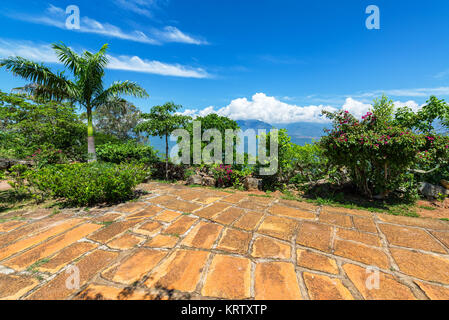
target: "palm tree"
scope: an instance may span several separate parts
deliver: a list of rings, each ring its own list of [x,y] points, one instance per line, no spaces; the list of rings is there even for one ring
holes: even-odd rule
[[[97,107],[106,104],[111,99],[120,95],[131,95],[137,97],[148,97],[147,92],[140,86],[136,83],[128,81],[118,82],[114,82],[109,88],[105,89],[103,84],[103,80],[105,73],[105,69],[108,63],[108,59],[106,52],[108,48],[107,44],[103,45],[99,52],[94,54],[85,50],[81,56],[77,54],[64,44],[60,43],[51,45],[57,54],[59,61],[73,74],[73,80],[68,79],[63,72],[54,73],[46,66],[28,60],[21,57],[12,57],[0,60],[0,68],[4,67],[8,71],[31,82],[31,85],[27,85],[22,89],[36,98],[43,99],[61,101],[66,100],[78,104],[86,109],[88,124],[88,153],[90,162],[96,160],[96,156],[92,114],[93,110]]]

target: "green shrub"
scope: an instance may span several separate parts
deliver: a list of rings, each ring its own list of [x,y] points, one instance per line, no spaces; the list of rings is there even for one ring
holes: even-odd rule
[[[155,163],[158,159],[156,151],[150,146],[140,144],[133,142],[127,142],[125,143],[107,143],[103,145],[97,146],[96,150],[98,159],[102,161],[107,162],[118,164],[126,162],[134,162],[144,164],[148,164]]]
[[[134,188],[147,177],[148,172],[143,165],[125,164],[120,165],[94,162],[89,164],[76,164],[47,166],[33,171],[28,177],[31,187],[41,191],[44,197],[49,196],[53,198],[61,198],[66,200],[68,204],[80,206],[97,204],[102,203],[114,203],[130,199],[132,197]]]
[[[44,145],[43,147],[35,151],[29,158],[33,161],[35,165],[39,168],[49,165],[59,164],[63,164],[68,162],[66,155],[64,154],[62,150],[54,148],[52,145]]]

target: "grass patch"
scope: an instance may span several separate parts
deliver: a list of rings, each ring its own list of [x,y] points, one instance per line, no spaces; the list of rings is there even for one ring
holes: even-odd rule
[[[272,196],[268,194],[250,194],[247,196],[253,197],[257,197],[268,198],[272,198]]]
[[[434,207],[427,206],[423,205],[419,205],[421,206],[418,206],[418,208],[426,210],[433,211],[438,210]]]
[[[449,218],[441,218],[440,220],[449,222]]]
[[[102,225],[106,227],[111,225],[115,222],[113,221],[106,221],[102,222],[98,222],[99,225]]]
[[[37,269],[44,264],[48,263],[51,260],[49,259],[43,259],[36,262],[27,268],[27,271],[33,273],[37,273],[38,271]]]

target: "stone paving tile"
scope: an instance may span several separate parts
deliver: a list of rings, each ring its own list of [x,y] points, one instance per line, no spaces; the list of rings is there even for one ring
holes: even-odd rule
[[[364,232],[377,233],[377,229],[373,219],[372,218],[358,217],[354,216],[356,217],[353,217],[353,221],[356,229],[359,231]]]
[[[275,205],[271,207],[270,206],[269,212],[274,215],[282,216],[287,217],[299,219],[312,219],[312,220],[316,218],[315,214],[309,211],[306,211],[288,207],[286,206],[279,205]]]
[[[238,230],[232,229],[226,229],[223,234],[222,238],[218,244],[217,249],[220,250],[241,254],[244,254],[248,252],[249,246],[252,236],[250,233]]]
[[[246,230],[247,231],[253,231],[257,226],[260,222],[264,216],[264,214],[259,212],[248,212],[245,214],[233,224],[234,227]]]
[[[267,262],[265,263],[259,263],[256,265],[255,278],[255,300],[301,300],[302,298],[295,270],[293,264],[282,262]]]
[[[212,219],[215,221],[226,225],[230,225],[231,224],[239,218],[246,212],[242,209],[232,207],[227,209],[214,218]]]
[[[331,252],[331,244],[332,228],[329,226],[321,224],[308,222],[305,222],[300,225],[296,241],[297,244],[317,249],[321,251],[327,252]]]
[[[133,219],[141,219],[153,217],[157,214],[164,210],[160,208],[155,206],[148,206],[150,207],[145,207],[144,209],[140,211],[135,213],[128,216],[127,217],[128,220]]]
[[[253,198],[252,200],[253,197],[249,197],[252,199],[247,199],[240,202],[236,204],[237,207],[250,210],[257,211],[264,211],[268,206],[264,204],[256,202]]]
[[[17,300],[39,284],[39,281],[31,277],[25,276],[8,275],[0,274],[0,300]]]
[[[298,209],[307,211],[316,212],[319,207],[317,205],[310,203],[291,200],[280,199],[279,202],[282,205],[295,208]]]
[[[244,199],[248,197],[249,196],[245,193],[236,193],[229,196],[223,198],[223,199],[224,202],[228,202],[234,204],[236,204]]]
[[[178,211],[185,213],[192,213],[201,208],[201,206],[200,205],[185,201],[179,200],[172,200],[165,203],[164,202],[164,206],[168,209]]]
[[[195,298],[254,299],[449,299],[449,223],[440,220],[400,217],[343,208],[319,207],[311,203],[279,199],[283,195],[275,192],[272,197],[265,197],[263,193],[237,192],[233,194],[204,188],[190,188],[177,184],[149,183],[141,186],[152,193],[143,200],[108,208],[97,208],[84,213],[76,209],[65,209],[57,215],[51,215],[51,210],[20,211],[4,214],[0,218],[13,220],[0,223],[0,299],[112,299],[116,300],[137,299],[169,299],[168,291],[180,298],[189,298],[192,293]],[[68,289],[65,282],[72,276],[63,269],[74,263],[80,269],[81,289]],[[370,274],[366,271],[369,266],[380,268],[380,289],[368,290],[366,284]],[[20,272],[33,265],[37,278],[30,277],[28,272]],[[133,286],[139,280],[144,283]]]
[[[198,219],[192,217],[186,216],[182,216],[166,229],[162,232],[165,234],[170,235],[182,235],[187,232],[190,228]]]
[[[449,288],[444,287],[430,284],[422,282],[423,281],[415,281],[415,282],[425,293],[430,299],[435,300],[449,300]]]
[[[41,233],[52,228],[57,226],[62,223],[66,223],[68,219],[63,215],[56,215],[56,216],[43,219],[24,226],[9,232],[0,235],[0,248],[10,245],[13,243],[26,237],[28,238],[31,237],[37,233]]]
[[[76,287],[68,286],[66,285],[71,283],[69,278],[74,276],[74,273],[68,273],[62,272],[52,280],[29,296],[26,298],[29,300],[61,300],[66,299],[77,291]],[[99,272],[110,264],[118,255],[118,253],[101,250],[97,250],[85,257],[75,264],[79,271],[80,287],[84,285],[89,280],[95,276]]]
[[[0,224],[0,232],[8,232],[22,226],[26,224],[26,222],[22,221],[9,221]]]
[[[353,226],[352,220],[350,216],[345,215],[337,213],[327,212],[326,211],[320,213],[319,221],[322,222],[343,227],[352,228]]]
[[[178,242],[180,238],[173,236],[164,235],[160,234],[162,235],[158,235],[145,243],[144,246],[148,247],[157,248],[174,248]]]
[[[102,285],[91,284],[74,298],[76,300],[139,300],[151,300],[151,296],[147,293],[143,291],[139,290],[134,290],[130,292],[128,290]]]
[[[433,231],[435,232],[430,232],[440,241],[448,248],[449,248],[449,232],[441,232]]]
[[[51,237],[55,236],[81,223],[83,221],[79,219],[72,219],[65,222],[61,222],[61,223],[49,229],[39,233],[33,236],[20,240],[5,247],[0,251],[0,261],[15,254],[23,250],[27,249],[44,241]]]
[[[324,255],[320,254],[307,250],[297,249],[297,264],[298,266],[327,273],[334,274],[339,274],[339,270],[335,259],[330,258]]]
[[[91,233],[99,229],[101,226],[94,224],[85,224],[71,230],[36,247],[3,263],[5,265],[16,270],[24,270],[32,264],[52,255],[86,236]]]
[[[201,293],[203,296],[229,299],[243,299],[250,298],[251,272],[251,265],[250,260],[243,258],[221,255],[216,255],[213,259],[203,287]]]
[[[403,225],[420,227],[429,229],[438,230],[444,230],[449,231],[449,223],[444,221],[432,219],[414,218],[413,217],[397,216],[382,214],[378,214],[377,216],[381,221],[395,224],[399,224]]]
[[[352,209],[341,207],[333,207],[325,206],[322,208],[322,212],[333,213],[347,215],[353,215],[363,217],[372,217],[373,215],[371,212],[362,210]]]
[[[119,219],[123,216],[123,214],[115,213],[108,213],[104,215],[99,217],[94,218],[92,221],[98,223],[113,222]]]
[[[148,279],[145,283],[147,287],[152,288],[161,287],[170,290],[176,289],[185,292],[194,292],[198,284],[205,265],[210,253],[203,251],[181,250],[176,250],[172,255],[151,272]]]
[[[107,269],[102,273],[102,277],[111,281],[129,285],[140,280],[160,262],[167,254],[167,252],[147,249],[138,249],[135,253],[111,267]]]
[[[130,202],[116,209],[117,212],[130,213],[134,212],[148,205],[147,203],[143,202]]]
[[[308,291],[310,298],[314,300],[352,300],[354,299],[349,290],[343,285],[341,279],[331,278],[327,276],[309,273],[304,273],[304,281]]]
[[[123,233],[130,228],[138,223],[139,221],[134,220],[132,221],[125,221],[114,223],[100,230],[94,234],[89,236],[88,238],[92,240],[97,241],[102,243],[106,243],[110,241],[110,240]]]
[[[293,220],[284,218],[270,216],[265,218],[263,222],[258,229],[258,232],[267,235],[284,240],[289,241],[295,234],[298,227],[298,222]]]
[[[391,248],[390,250],[393,257],[402,272],[420,279],[437,282],[445,284],[449,284],[449,259],[444,257],[401,249]]]
[[[393,276],[380,272],[378,274],[379,276],[378,281],[373,278],[376,274],[371,270],[352,264],[346,264],[342,267],[351,281],[366,300],[412,300],[416,299],[411,290],[406,286],[397,281]]]
[[[108,246],[113,249],[122,250],[127,250],[133,248],[144,241],[146,239],[129,233],[126,233],[113,240],[112,241],[107,243]]]
[[[283,242],[266,237],[259,236],[254,240],[251,256],[258,258],[286,259],[291,259],[291,247]]]
[[[145,223],[139,227],[134,229],[133,231],[140,234],[150,236],[154,236],[160,232],[164,226],[160,223],[155,221],[150,221]]]
[[[374,235],[352,230],[342,229],[338,228],[337,231],[336,236],[344,240],[349,240],[358,242],[366,244],[372,246],[380,247],[382,245],[379,237]]]
[[[388,242],[393,245],[417,249],[439,253],[446,253],[446,250],[427,233],[426,231],[414,228],[403,227],[385,224],[381,224],[380,228],[387,238]]]
[[[376,266],[385,269],[389,269],[390,264],[387,255],[382,251],[378,249],[355,243],[347,241],[337,240],[335,244],[335,250],[334,255],[340,256],[356,261],[369,265]]]
[[[154,220],[155,220],[163,222],[168,223],[172,222],[181,216],[182,214],[177,212],[171,211],[167,210],[169,211],[165,211],[154,218]]]
[[[223,228],[222,226],[212,223],[202,221],[195,226],[180,244],[185,246],[190,247],[205,249],[211,249],[214,243],[215,243]]]
[[[74,260],[78,258],[84,254],[98,247],[98,245],[93,243],[85,242],[79,242],[71,245],[65,248],[58,253],[54,256],[47,262],[38,267],[38,270],[44,272],[54,273],[58,271]]]
[[[211,219],[215,216],[216,216],[220,213],[226,209],[230,208],[230,204],[224,203],[216,203],[205,208],[195,212],[195,215],[199,216],[206,219]]]

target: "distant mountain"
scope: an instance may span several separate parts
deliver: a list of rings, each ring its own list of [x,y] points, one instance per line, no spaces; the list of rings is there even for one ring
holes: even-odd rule
[[[236,121],[242,131],[244,131],[248,129],[253,129],[255,130],[264,129],[268,131],[274,127],[272,125],[262,121],[256,120],[238,120]]]
[[[300,122],[289,124],[274,124],[272,125],[262,121],[256,120],[236,120],[242,130],[252,129],[256,130],[260,129],[264,129],[268,131],[273,128],[282,129],[287,129],[289,134],[292,138],[292,142],[301,145],[312,142],[318,140],[325,134],[324,129],[331,129],[331,124],[324,123],[320,123]]]

